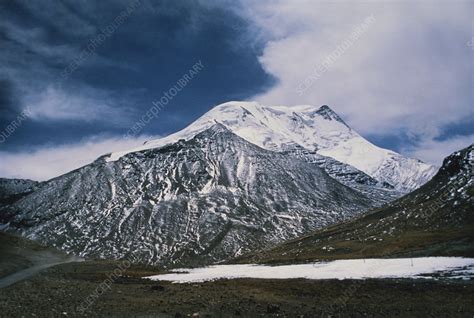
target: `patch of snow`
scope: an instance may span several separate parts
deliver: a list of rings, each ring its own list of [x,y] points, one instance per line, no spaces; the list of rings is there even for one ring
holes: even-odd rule
[[[299,278],[312,279],[363,279],[372,278],[376,279],[385,278],[436,278],[438,272],[446,272],[459,273],[462,268],[463,277],[474,277],[474,258],[446,257],[423,257],[421,258],[375,259],[358,259],[291,265],[273,266],[249,264],[227,265],[218,265],[200,268],[171,270],[174,273],[144,277],[153,280],[171,281],[175,283],[189,283],[209,281],[221,279],[253,278],[258,279],[295,279]]]

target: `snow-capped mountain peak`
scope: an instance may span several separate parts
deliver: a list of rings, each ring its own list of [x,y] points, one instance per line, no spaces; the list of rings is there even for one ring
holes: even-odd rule
[[[323,105],[318,109],[317,113],[321,116],[328,120],[335,120],[342,123],[348,127],[349,129],[349,126],[340,118],[338,114],[333,111],[328,105]]]
[[[122,152],[113,153],[107,160],[114,161],[128,153],[162,146],[176,142],[181,139],[188,140],[218,122],[242,138],[265,149],[275,151],[286,151],[299,147],[316,152],[320,155],[333,158],[343,163],[353,166],[379,181],[389,183],[399,190],[405,192],[413,190],[428,181],[437,171],[436,167],[411,158],[407,158],[393,151],[377,147],[361,136],[347,125],[336,112],[326,105],[319,107],[311,105],[281,106],[267,106],[254,102],[241,102],[233,101],[218,105],[213,108],[183,130],[160,139],[150,141],[138,148]]]

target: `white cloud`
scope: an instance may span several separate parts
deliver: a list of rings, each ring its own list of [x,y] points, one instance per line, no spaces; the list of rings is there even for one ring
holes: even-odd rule
[[[148,136],[137,136],[139,137],[126,139],[115,137],[96,137],[88,139],[78,143],[62,145],[63,146],[45,146],[31,151],[17,152],[0,152],[0,176],[10,178],[25,178],[42,181],[58,176],[90,163],[102,155],[112,152],[134,148],[144,143],[144,141],[157,138]]]
[[[29,111],[31,120],[76,120],[88,122],[99,121],[118,123],[125,123],[127,120],[126,109],[112,104],[113,98],[107,95],[103,92],[88,88],[80,90],[77,95],[52,86],[48,86],[45,90],[29,95],[25,103]]]
[[[412,157],[418,158],[424,161],[440,166],[444,158],[456,151],[463,149],[474,143],[474,134],[467,136],[457,136],[446,140],[440,141],[434,140],[430,140],[420,143],[420,147],[410,147],[403,149],[402,148],[402,152]]]
[[[472,76],[473,72],[472,49],[466,44],[472,38],[471,29],[473,2],[382,1],[378,2],[333,1],[335,2],[302,0],[298,1],[244,1],[247,9],[245,14],[269,39],[259,60],[265,70],[278,79],[278,84],[266,92],[253,98],[265,104],[297,104],[330,105],[355,129],[363,134],[386,136],[405,134],[428,140],[438,135],[443,126],[456,123],[473,114]],[[343,53],[314,83],[304,94],[298,94],[298,86],[319,67],[330,54],[368,17],[373,15],[375,20],[358,40]]]

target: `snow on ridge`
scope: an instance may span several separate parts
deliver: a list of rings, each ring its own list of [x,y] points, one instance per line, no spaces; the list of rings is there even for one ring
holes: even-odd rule
[[[267,106],[254,102],[244,102],[233,101],[217,105],[184,129],[161,139],[153,140],[137,148],[125,151],[112,153],[106,160],[114,162],[124,155],[133,152],[160,147],[176,142],[181,139],[189,140],[197,134],[213,126],[216,122],[221,124],[248,141],[268,150],[278,151],[287,150],[296,145],[324,156],[330,157],[354,167],[379,181],[391,184],[401,191],[408,192],[413,190],[428,181],[437,171],[436,167],[411,158],[407,158],[393,151],[381,148],[371,143],[349,127],[332,109],[325,105],[319,107],[310,105],[280,106]]]
[[[160,147],[176,142],[181,139],[189,140],[199,133],[211,127],[217,122],[222,124],[241,137],[257,145],[262,146],[262,141],[255,140],[254,136],[258,135],[261,130],[261,122],[254,125],[246,125],[242,127],[237,127],[237,124],[242,124],[236,118],[248,116],[253,116],[259,120],[265,117],[265,112],[271,113],[275,116],[283,115],[287,116],[294,112],[315,112],[321,108],[309,105],[283,106],[264,106],[256,102],[230,101],[216,106],[200,117],[182,130],[159,139],[148,141],[143,145],[132,149],[111,153],[112,154],[105,160],[109,162],[118,160],[123,156],[129,153]],[[279,142],[291,142],[283,136],[278,136]],[[278,127],[272,127],[277,130]],[[276,137],[266,135],[268,137]]]
[[[248,264],[224,265],[217,265],[199,268],[171,270],[172,273],[150,276],[144,278],[160,281],[171,281],[175,283],[191,283],[227,279],[249,278],[262,279],[296,279],[300,278],[311,279],[341,279],[414,278],[435,278],[443,271],[445,278],[468,278],[474,276],[474,259],[457,257],[422,257],[420,258],[368,259],[360,259],[338,260],[327,262],[275,266]]]

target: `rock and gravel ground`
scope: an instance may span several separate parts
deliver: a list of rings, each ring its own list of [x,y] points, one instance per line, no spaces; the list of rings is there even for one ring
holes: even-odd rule
[[[177,284],[139,279],[139,277],[156,274],[164,271],[156,268],[144,266],[129,266],[123,263],[108,261],[63,264],[47,269],[33,277],[0,290],[0,317],[193,317],[279,317],[474,317],[474,282],[461,280],[439,281],[419,279],[415,280],[367,280],[363,281],[351,280],[258,280],[252,279],[224,280],[212,282],[188,284]],[[90,297],[115,270],[113,282],[98,297]]]

